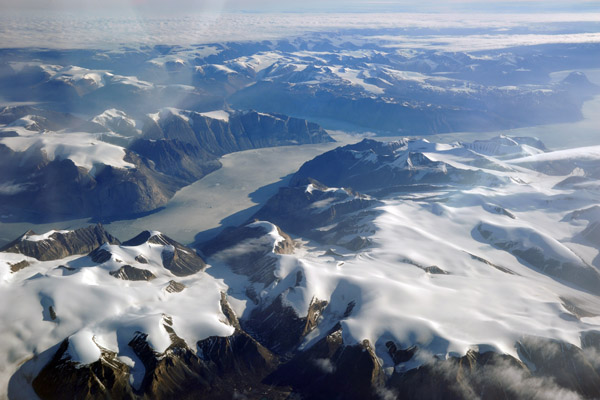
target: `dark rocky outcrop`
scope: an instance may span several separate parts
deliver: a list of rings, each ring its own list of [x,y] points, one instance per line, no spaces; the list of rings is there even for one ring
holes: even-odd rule
[[[206,395],[210,391],[211,383],[215,378],[203,361],[194,354],[180,338],[173,334],[173,344],[162,354],[156,353],[147,342],[147,334],[138,333],[129,345],[144,365],[145,373],[138,392],[154,398],[164,398],[178,396]]]
[[[115,271],[110,272],[110,275],[116,278],[124,280],[137,281],[150,281],[156,278],[150,271],[130,266],[131,265],[125,265]]]
[[[168,293],[178,293],[183,291],[186,287],[186,285],[182,284],[182,283],[171,280],[165,289]]]
[[[29,231],[14,241],[3,247],[0,251],[15,253],[19,253],[42,261],[55,260],[78,254],[86,254],[105,243],[115,244],[119,244],[119,241],[105,230],[101,224],[95,225],[70,231],[63,233],[59,231],[52,233],[47,239],[35,241],[26,240],[28,236],[36,234],[32,231]]]
[[[112,255],[112,253],[104,248],[105,247],[100,247],[95,249],[95,250],[88,254],[92,261],[99,264],[103,263],[111,259]]]
[[[391,356],[394,366],[408,361],[415,355],[418,350],[416,346],[412,346],[406,349],[399,348],[393,341],[389,341],[385,343],[385,344],[389,354]]]
[[[37,395],[42,399],[89,398],[99,399],[104,398],[112,398],[131,399],[136,398],[129,382],[129,368],[118,359],[115,353],[101,347],[102,356],[99,360],[88,365],[82,365],[72,361],[68,353],[69,339],[65,339],[61,344],[51,360],[34,379],[32,385]]]
[[[24,260],[21,261],[10,265],[10,269],[12,273],[18,272],[19,271],[29,266],[30,264],[28,261]]]
[[[313,299],[309,307],[307,315],[303,317],[299,316],[293,308],[285,303],[282,294],[270,303],[254,309],[248,318],[243,319],[241,322],[242,328],[250,334],[266,347],[275,353],[281,355],[288,357],[295,352],[305,336],[313,330],[318,324],[318,317],[327,305],[327,301],[321,301]]]
[[[294,392],[301,394],[304,398],[319,399],[376,399],[381,398],[378,389],[385,383],[384,375],[376,356],[368,341],[359,344],[351,345],[344,344],[342,337],[342,330],[338,325],[332,332],[308,349],[297,354],[268,378],[267,382],[277,385],[288,385],[292,387]]]
[[[171,140],[162,139],[158,140],[139,139],[132,144],[129,149],[135,152],[145,159],[152,161],[154,169],[168,176],[171,176],[181,180],[186,183],[191,183],[220,168],[221,164],[213,154],[208,153],[197,145],[181,141],[177,139]]]

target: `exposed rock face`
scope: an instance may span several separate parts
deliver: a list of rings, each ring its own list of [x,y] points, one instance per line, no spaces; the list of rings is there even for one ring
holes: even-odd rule
[[[202,247],[203,253],[228,264],[235,273],[247,276],[251,282],[262,283],[267,287],[278,282],[275,270],[279,261],[279,254],[291,254],[295,246],[290,237],[275,225],[263,222],[256,222],[240,227],[226,230]],[[248,317],[241,321],[241,327],[260,343],[276,354],[289,356],[297,349],[303,338],[317,326],[320,313],[327,306],[327,302],[314,299],[309,306],[307,316],[301,316],[284,300],[284,296],[303,284],[304,277],[301,271],[297,272],[295,286],[287,290],[275,299],[262,301],[253,293],[247,290],[247,295],[258,304]]]
[[[138,394],[151,398],[162,398],[176,396],[190,399],[205,396],[212,398],[223,399],[245,394],[254,397],[259,397],[271,392],[274,398],[284,398],[277,389],[261,384],[262,380],[278,366],[278,360],[274,355],[239,328],[236,318],[223,296],[221,304],[231,324],[236,327],[235,332],[230,337],[209,337],[197,343],[197,356],[172,329],[170,319],[165,317],[165,327],[171,338],[172,344],[163,354],[157,354],[149,345],[145,334],[139,333],[129,344],[144,364],[145,374]]]
[[[118,270],[109,273],[116,278],[125,280],[136,281],[148,281],[152,280],[156,278],[150,271],[130,266],[131,265],[125,265]]]
[[[183,291],[186,287],[184,284],[171,280],[165,289],[168,293],[178,293]]]
[[[141,139],[136,141],[130,146],[130,150],[135,152],[146,159],[150,160],[154,163],[153,167],[158,171],[166,175],[174,177],[183,181],[183,182],[190,183],[220,168],[221,164],[214,155],[207,152],[203,149],[196,145],[175,139],[173,140],[151,140]]]
[[[7,157],[0,157],[0,168],[12,160],[19,169],[11,168],[3,169],[1,179],[6,182],[12,182],[16,190],[0,194],[0,211],[9,216],[9,220],[43,222],[85,217],[108,218],[122,217],[148,212],[166,204],[168,200],[184,183],[179,180],[171,178],[151,168],[135,153],[127,151],[124,159],[136,167],[124,169],[98,164],[93,172],[76,165],[69,159],[55,159],[50,162],[42,152],[33,148],[25,152],[15,152],[0,143],[0,153]]]
[[[307,318],[298,316],[296,312],[289,306],[284,304],[281,295],[269,304],[254,310],[249,318],[242,321],[242,327],[254,337],[262,344],[277,354],[282,355],[289,355],[293,353],[299,345],[305,334],[309,332],[307,325],[309,322]]]
[[[72,361],[67,351],[69,344],[69,339],[65,339],[51,360],[33,380],[32,385],[37,395],[43,399],[88,398],[135,398],[134,391],[129,382],[129,368],[116,358],[116,354],[102,348],[102,356],[99,360],[88,365],[83,365]]]
[[[323,243],[339,244],[355,252],[370,245],[369,239],[362,236],[363,231],[361,227],[360,220],[377,212],[371,209],[381,203],[376,199],[354,192],[349,189],[340,189],[330,188],[313,179],[307,179],[297,183],[297,186],[280,188],[278,193],[269,199],[265,205],[255,214],[254,218],[271,221],[290,232],[317,240]]]
[[[95,178],[98,188],[92,193],[96,200],[92,203],[95,207],[91,215],[101,218],[117,218],[144,213],[165,205],[177,190],[184,185],[176,180],[155,170],[147,165],[146,161],[134,152],[126,151],[125,160],[135,165],[133,169],[121,169],[107,166],[97,172]]]
[[[144,364],[145,372],[139,391],[147,396],[158,398],[186,395],[186,396],[206,394],[210,391],[211,382],[214,378],[207,367],[187,346],[180,338],[173,336],[173,344],[162,354],[156,353],[148,343],[146,334],[140,333],[128,344]]]
[[[31,264],[25,260],[18,262],[10,265],[10,269],[13,273],[25,268]]]
[[[97,248],[89,254],[89,257],[96,263],[100,264],[105,262],[111,259],[112,255],[112,253],[102,247],[98,247],[100,248]]]
[[[305,351],[297,353],[291,360],[280,368],[267,379],[269,383],[280,385],[290,385],[295,393],[299,393],[306,398],[323,399],[374,399],[381,398],[377,390],[384,382],[384,374],[374,353],[368,341],[355,345],[344,345],[342,337],[342,330],[338,326],[328,335]]]
[[[189,144],[196,148],[214,155],[220,155],[236,151],[264,147],[285,145],[330,142],[334,140],[318,125],[307,121],[278,114],[266,114],[253,111],[231,113],[228,122],[206,117],[197,112],[185,111],[183,116],[172,114],[157,121],[151,120],[146,121],[143,137],[154,140],[165,139]]]
[[[116,244],[120,244],[117,239],[104,230],[101,224],[71,231],[56,231],[45,238],[37,238],[35,233],[31,231],[26,232],[23,236],[5,246],[0,251],[15,253],[19,253],[43,261],[59,259],[74,255],[88,253],[105,243]],[[31,240],[32,236],[35,240]]]

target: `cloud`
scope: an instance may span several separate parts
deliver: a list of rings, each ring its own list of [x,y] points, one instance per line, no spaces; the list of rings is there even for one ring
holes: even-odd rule
[[[335,371],[335,367],[332,363],[330,359],[324,358],[320,359],[318,359],[314,360],[314,362],[315,366],[319,368],[322,372],[329,374],[333,373]]]
[[[0,183],[0,195],[13,195],[22,192],[26,190],[26,185],[24,184],[16,184],[12,182],[7,182],[3,183]]]
[[[166,44],[186,45],[215,43],[228,41],[271,40],[302,35],[317,32],[335,32],[346,35],[345,30],[354,30],[355,39],[366,41],[378,40],[381,45],[410,48],[431,48],[447,50],[473,50],[548,43],[599,43],[600,39],[598,28],[599,14],[531,14],[509,15],[485,14],[470,15],[456,14],[403,14],[394,13],[372,14],[275,14],[207,13],[199,15],[177,16],[141,16],[130,10],[124,10],[120,17],[57,15],[27,15],[13,16],[5,14],[0,17],[0,42],[13,47],[84,48],[114,49],[123,46]],[[375,36],[374,32],[366,36],[356,32],[356,28],[389,30],[435,28],[437,35],[414,33],[397,36]],[[460,35],[444,33],[445,28],[482,29],[487,31]],[[572,28],[574,22],[578,24],[576,33],[553,32],[552,29]],[[521,32],[514,32],[517,27]]]
[[[581,400],[582,398],[578,393],[558,385],[552,377],[542,376],[533,376],[527,368],[516,360],[511,361],[499,355],[484,363],[480,362],[454,362],[450,360],[439,360],[424,352],[420,352],[416,354],[428,366],[430,374],[434,377],[441,378],[458,397],[470,400],[479,400],[483,391],[490,393],[501,391],[508,398],[558,400]],[[556,355],[554,343],[542,341],[536,343],[536,351],[540,352],[544,357],[552,357]]]

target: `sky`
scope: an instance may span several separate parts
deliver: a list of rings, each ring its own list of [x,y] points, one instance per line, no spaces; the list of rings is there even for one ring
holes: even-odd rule
[[[600,11],[600,0],[505,0],[501,1],[467,0],[424,0],[420,1],[406,0],[282,0],[115,0],[0,0],[1,11],[29,11],[33,10],[46,11],[95,12],[116,13],[129,10],[142,14],[164,13],[177,14],[193,14],[211,12],[389,12],[497,12],[577,12]]]

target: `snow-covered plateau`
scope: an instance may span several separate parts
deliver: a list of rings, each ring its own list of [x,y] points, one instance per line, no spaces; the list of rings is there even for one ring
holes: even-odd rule
[[[509,398],[593,398],[600,395],[598,370],[600,346],[600,192],[597,148],[550,152],[538,139],[502,136],[468,143],[439,144],[420,139],[403,139],[388,143],[366,140],[329,151],[308,162],[245,224],[227,230],[193,250],[168,238],[168,232],[147,231],[123,243],[98,226],[75,231],[27,232],[0,252],[0,290],[5,301],[0,306],[1,387],[5,387],[10,398],[53,397],[72,394],[144,397],[199,394],[222,398],[234,396],[285,398],[293,393],[309,398],[336,395],[348,398],[434,397],[442,393],[461,398],[497,398],[501,392]]]

